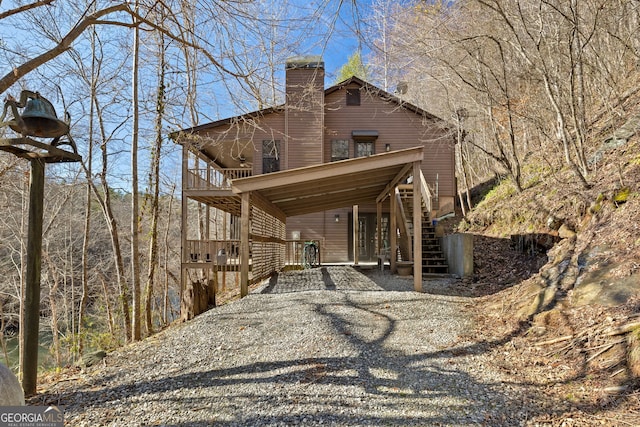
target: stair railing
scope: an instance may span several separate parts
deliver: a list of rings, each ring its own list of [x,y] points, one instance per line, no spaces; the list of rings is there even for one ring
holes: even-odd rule
[[[399,242],[400,252],[403,260],[408,261],[412,261],[413,259],[412,253],[411,236],[408,229],[407,224],[407,218],[404,210],[402,198],[400,194],[399,190],[396,186],[395,192],[397,211],[398,217],[399,215],[398,227],[400,230],[400,237]]]
[[[432,207],[432,199],[433,199],[432,195],[422,171],[420,171],[420,179],[421,197],[424,204],[424,208],[423,213],[429,213],[429,219],[431,219]]]

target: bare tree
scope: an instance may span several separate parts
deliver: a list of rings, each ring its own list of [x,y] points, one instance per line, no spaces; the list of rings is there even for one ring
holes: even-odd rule
[[[142,313],[140,273],[139,246],[140,218],[139,199],[138,176],[138,145],[140,113],[139,94],[139,61],[140,57],[139,48],[139,28],[137,24],[137,19],[134,17],[132,64],[132,123],[131,146],[131,265],[133,305],[132,318],[132,340],[136,341],[141,339],[141,327]],[[134,9],[137,16],[138,8],[138,1],[134,1]]]
[[[389,52],[380,52],[385,57],[405,58],[403,75],[409,83],[406,98],[444,117],[451,117],[462,107],[471,113],[465,124],[466,142],[473,168],[482,169],[479,155],[492,161],[497,173],[509,173],[517,187],[522,187],[521,161],[527,156],[536,154],[532,141],[545,148],[545,160],[558,169],[568,168],[583,187],[588,187],[590,172],[589,153],[595,152],[593,126],[606,113],[619,108],[632,92],[626,74],[633,70],[638,60],[638,41],[631,28],[637,28],[638,7],[630,2],[597,0],[537,0],[533,1],[469,0],[452,4],[448,2],[412,3],[404,7],[404,13],[394,13],[393,25],[384,36]],[[459,179],[466,173],[459,168]]]
[[[145,291],[145,321],[148,335],[153,333],[152,302],[154,285],[159,262],[159,238],[158,233],[159,211],[160,181],[160,157],[162,152],[163,138],[163,123],[165,111],[165,98],[166,48],[164,35],[160,34],[157,43],[157,52],[158,58],[157,73],[158,81],[156,99],[155,137],[151,152],[151,165],[148,182],[148,190],[145,194],[145,205],[150,205],[150,221],[148,259],[148,267]]]

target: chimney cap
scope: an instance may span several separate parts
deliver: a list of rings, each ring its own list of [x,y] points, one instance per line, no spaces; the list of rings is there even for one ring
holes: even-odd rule
[[[324,63],[321,55],[308,55],[304,56],[295,56],[287,59],[285,65],[285,69],[310,68],[315,68],[324,69]]]

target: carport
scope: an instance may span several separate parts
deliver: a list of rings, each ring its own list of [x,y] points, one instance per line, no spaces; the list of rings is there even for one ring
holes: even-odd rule
[[[380,230],[381,212],[382,202],[393,193],[397,185],[403,183],[409,176],[413,176],[413,209],[412,213],[413,233],[413,267],[414,289],[420,293],[422,289],[422,248],[421,223],[422,219],[420,167],[423,157],[423,147],[419,147],[345,160],[232,180],[232,191],[241,197],[240,274],[241,297],[246,296],[248,292],[250,259],[250,239],[278,243],[278,236],[258,236],[251,234],[250,221],[252,209],[256,207],[285,224],[287,217],[362,204],[377,202],[378,230]],[[390,222],[391,230],[396,230],[397,224],[395,197],[390,197],[391,211]],[[394,231],[390,235],[390,248],[397,248],[397,235]],[[395,270],[395,256],[391,256],[391,270]]]

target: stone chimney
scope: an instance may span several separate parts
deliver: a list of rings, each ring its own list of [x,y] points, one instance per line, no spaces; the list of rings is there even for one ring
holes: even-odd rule
[[[323,157],[324,103],[324,63],[320,56],[303,56],[290,58],[286,62],[286,95],[285,118],[286,149],[287,169],[322,163]]]

